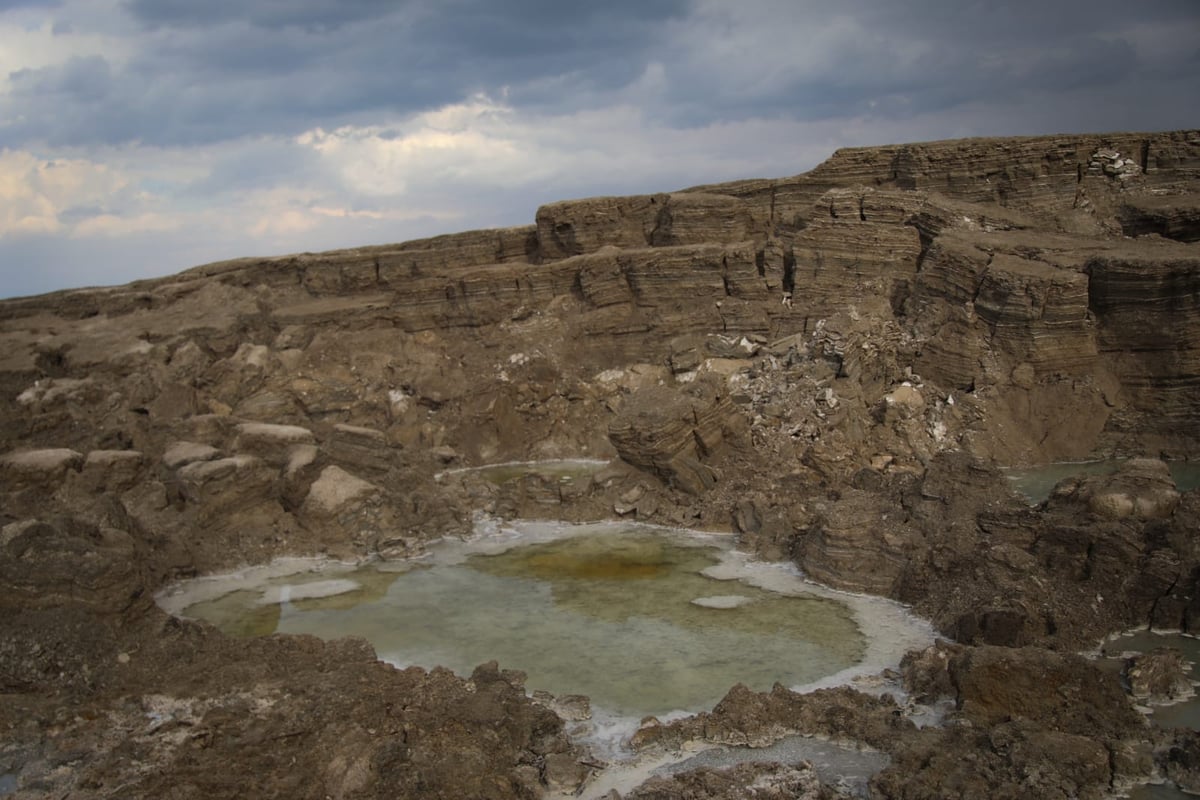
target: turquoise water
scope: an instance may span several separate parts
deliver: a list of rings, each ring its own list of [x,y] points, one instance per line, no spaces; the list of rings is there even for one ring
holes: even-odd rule
[[[1015,490],[1024,496],[1033,504],[1041,503],[1049,497],[1055,485],[1066,478],[1116,473],[1123,460],[1101,460],[1086,462],[1061,462],[1033,467],[1005,469],[1005,473]],[[1168,465],[1179,491],[1190,491],[1200,486],[1200,461],[1171,461]]]
[[[703,574],[722,562],[720,546],[611,524],[598,532],[508,547],[499,551],[438,555],[399,574],[368,566],[335,575],[313,573],[321,591],[338,591],[334,596],[291,599],[307,592],[295,575],[188,606],[184,614],[209,620],[231,634],[306,633],[329,638],[354,634],[369,639],[381,658],[398,665],[445,666],[465,676],[483,661],[498,660],[502,668],[526,671],[528,687],[558,694],[586,694],[596,706],[614,714],[636,716],[708,708],[739,681],[757,690],[810,683],[853,666],[863,658],[867,643],[850,607],[836,599],[808,594],[780,594],[737,580],[722,580]]]

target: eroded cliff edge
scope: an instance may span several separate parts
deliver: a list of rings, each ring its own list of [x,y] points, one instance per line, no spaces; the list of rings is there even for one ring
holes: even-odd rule
[[[84,793],[162,796],[165,784],[125,762],[149,763],[200,794],[244,784],[276,796],[527,796],[573,775],[574,753],[555,720],[528,706],[514,677],[398,673],[347,646],[285,640],[230,642],[204,627],[164,619],[149,600],[154,590],[180,576],[304,553],[396,557],[439,535],[465,531],[472,511],[573,519],[615,516],[734,531],[750,549],[796,562],[824,582],[908,601],[963,645],[1072,649],[1135,623],[1194,629],[1197,604],[1196,493],[1176,494],[1156,464],[1139,461],[1116,481],[1066,485],[1044,506],[1030,509],[1009,492],[996,466],[1100,456],[1200,457],[1200,226],[1200,131],[970,140],[843,150],[809,173],[633,197],[597,198],[544,205],[530,227],[462,233],[398,245],[204,265],[171,278],[0,302],[0,471],[4,486],[0,687],[6,696],[4,770]],[[434,479],[446,467],[559,456],[614,458],[613,466],[572,489],[531,478],[497,488],[480,481]],[[328,698],[313,689],[328,677],[388,685],[406,701],[384,715],[373,696],[349,687]],[[154,737],[137,726],[159,697],[172,708],[179,735]],[[282,767],[286,749],[337,754],[299,774]],[[247,744],[248,762],[211,770],[234,750],[209,745],[222,735]],[[1109,732],[1100,746],[1117,753],[1121,736]],[[902,796],[887,778],[880,796]]]

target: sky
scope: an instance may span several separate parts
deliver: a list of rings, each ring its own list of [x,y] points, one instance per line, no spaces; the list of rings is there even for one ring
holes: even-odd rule
[[[568,198],[665,191],[725,180],[793,175],[808,170],[840,147],[974,136],[1200,128],[1200,0],[839,0],[615,0],[581,3],[564,0],[0,0],[0,298],[131,281],[222,259],[397,242],[454,231],[532,223],[538,205]]]

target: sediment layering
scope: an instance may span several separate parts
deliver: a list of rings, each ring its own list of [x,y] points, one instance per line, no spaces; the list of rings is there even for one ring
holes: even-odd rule
[[[1130,625],[1200,628],[1200,496],[1177,492],[1160,458],[1200,458],[1200,131],[953,141],[844,150],[798,177],[704,186],[666,194],[546,204],[529,227],[455,234],[405,244],[209,264],[165,279],[0,301],[0,791],[15,797],[525,797],[573,789],[598,767],[565,733],[560,717],[526,697],[520,675],[486,664],[469,677],[382,665],[362,642],[289,637],[238,640],[159,611],[153,593],[175,579],[289,555],[404,558],[434,537],[467,532],[473,513],[578,520],[617,517],[736,533],[742,546],[769,558],[790,559],[821,582],[907,601],[952,641],[906,659],[902,677],[913,699],[955,701],[943,727],[917,729],[897,702],[844,688],[803,695],[735,689],[710,713],[667,725],[649,721],[634,741],[642,749],[695,740],[765,743],[785,734],[819,734],[878,747],[892,759],[870,784],[874,797],[1091,797],[1158,773],[1200,791],[1200,739],[1194,731],[1154,732],[1136,714],[1119,680],[1071,653]],[[839,796],[801,766],[699,771],[644,784],[634,797]],[[1118,474],[1063,483],[1043,505],[1031,509],[1008,489],[998,467],[1101,456],[1136,457]],[[562,456],[613,459],[610,466],[569,484],[535,475],[496,486],[453,467]]]

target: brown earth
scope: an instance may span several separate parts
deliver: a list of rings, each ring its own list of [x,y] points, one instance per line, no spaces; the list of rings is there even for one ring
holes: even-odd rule
[[[895,702],[840,689],[810,696],[735,690],[712,713],[639,733],[646,747],[688,740],[761,741],[792,731],[868,743],[893,757],[870,788],[876,798],[1093,796],[1157,770],[1183,785],[1198,786],[1196,735],[1150,731],[1118,682],[1071,653],[1131,625],[1200,628],[1197,492],[1177,493],[1160,458],[1200,458],[1200,268],[1195,211],[1200,189],[1200,131],[956,141],[842,150],[808,174],[644,195],[547,204],[529,227],[464,233],[396,245],[207,265],[164,279],[0,301],[0,774],[17,785],[12,797],[529,797],[575,786],[591,767],[552,712],[526,698],[520,676],[485,664],[470,677],[382,665],[364,643],[277,636],[242,640],[161,613],[151,597],[172,580],[290,555],[402,558],[436,536],[467,533],[473,512],[579,520],[618,516],[736,533],[743,547],[793,561],[821,582],[910,602],[955,643],[910,658],[904,679],[921,696],[951,698],[957,709],[943,728],[916,729]],[[763,796],[834,796],[802,768],[753,775],[743,770],[648,783],[636,797],[726,797],[760,786]],[[1034,508],[1010,492],[999,466],[1108,456],[1135,457],[1118,476],[1069,481]],[[531,476],[498,486],[448,467],[559,457],[611,458],[610,467],[570,484]]]

